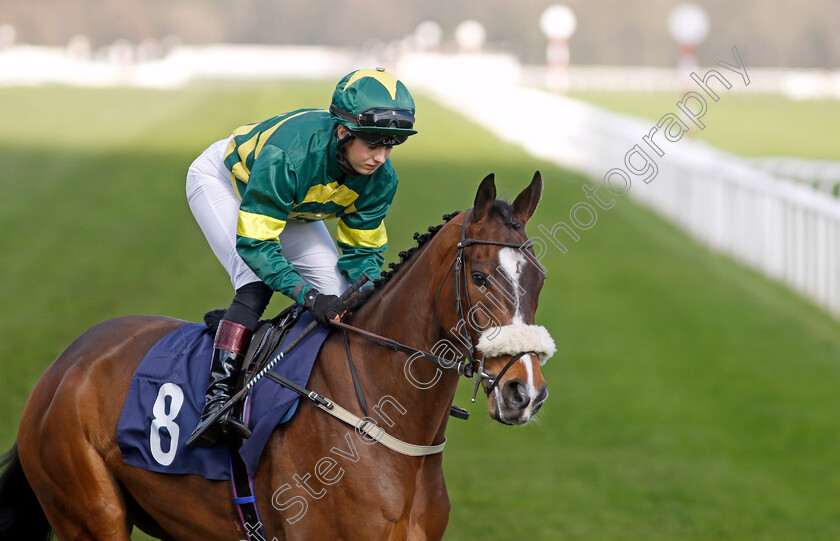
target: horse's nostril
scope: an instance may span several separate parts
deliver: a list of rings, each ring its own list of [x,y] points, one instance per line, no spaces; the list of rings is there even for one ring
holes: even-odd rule
[[[537,413],[541,408],[548,396],[547,386],[544,386],[538,393],[536,398],[534,400],[532,410],[532,415]]]
[[[525,409],[530,401],[530,398],[526,387],[522,381],[514,379],[506,383],[503,390],[502,397],[506,406],[515,410]]]

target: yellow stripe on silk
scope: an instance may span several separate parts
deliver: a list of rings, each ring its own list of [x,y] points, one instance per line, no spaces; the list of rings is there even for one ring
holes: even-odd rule
[[[329,219],[335,217],[336,213],[329,214],[318,212],[313,211],[303,212],[291,211],[288,216],[288,219],[294,219],[298,221],[305,221],[312,220],[317,221]]]
[[[231,183],[239,199],[242,199],[237,183],[237,179],[247,184],[250,174],[248,169],[241,161],[234,164],[231,171]],[[249,124],[235,129],[225,151],[224,158],[225,160],[238,149],[235,137],[248,134],[257,124]]]
[[[250,174],[250,170],[241,162],[236,162],[231,169],[232,175],[237,179],[247,184]]]
[[[285,228],[286,221],[273,218],[268,216],[250,213],[240,210],[238,219],[237,234],[248,238],[265,241],[265,240],[278,241],[279,236]]]
[[[246,172],[246,175],[242,182],[247,182],[250,175],[250,171],[246,165],[248,157],[255,148],[261,133],[258,132],[249,139],[239,145],[237,151],[240,160],[237,165],[241,165],[242,169]]]
[[[228,157],[236,151],[237,145],[235,138],[239,136],[245,135],[249,133],[253,130],[256,125],[255,122],[251,124],[245,125],[237,128],[233,131],[232,136],[225,150],[224,158],[226,161]],[[247,177],[245,180],[247,181]]]
[[[249,156],[253,151],[254,155],[254,160],[258,156],[268,139],[282,124],[291,119],[301,115],[312,111],[303,111],[283,119],[275,125],[264,132],[258,132],[246,141],[237,146],[235,137],[249,134],[257,124],[251,124],[237,128],[233,133],[234,138],[229,143],[225,153],[225,159],[235,152],[238,154],[239,160],[232,168],[232,176],[247,185],[251,172],[246,165]],[[234,188],[241,199],[238,188],[234,180]]]
[[[346,207],[350,205],[359,197],[358,193],[349,188],[345,185],[339,185],[337,181],[324,185],[315,185],[309,189],[304,199],[300,204],[301,205],[308,203],[325,203],[332,202],[342,207]]]
[[[348,227],[341,218],[338,222],[337,233],[337,241],[353,246],[373,248],[379,248],[387,243],[387,235],[383,220],[379,225],[376,229],[368,230],[363,230],[353,229]]]
[[[250,133],[257,125],[257,123],[252,123],[250,124],[244,125],[237,128],[232,132],[232,137],[238,137]],[[225,157],[226,158],[232,153],[233,153],[236,147],[235,140],[231,139],[226,150]]]
[[[303,111],[290,116],[277,123],[276,125],[259,135],[259,140],[255,148],[255,152],[254,157],[256,158],[260,153],[262,149],[266,142],[273,133],[283,124],[289,120],[307,113],[317,112],[309,109],[309,111]]]
[[[395,100],[396,96],[398,79],[391,74],[384,71],[369,69],[360,69],[353,74],[342,90],[345,91],[357,81],[366,77],[370,77],[376,80],[387,89],[392,99]]]

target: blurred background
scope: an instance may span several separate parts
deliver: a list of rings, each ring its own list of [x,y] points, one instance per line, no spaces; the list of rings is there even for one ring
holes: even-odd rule
[[[228,306],[232,288],[185,205],[184,180],[188,166],[207,146],[243,124],[301,107],[327,107],[336,80],[354,68],[383,66],[405,81],[416,97],[418,135],[391,155],[401,183],[388,219],[389,261],[414,244],[411,234],[441,222],[441,214],[470,207],[479,181],[492,171],[503,194],[514,198],[539,169],[546,183],[542,201],[528,227],[548,274],[536,319],[554,335],[559,351],[544,368],[551,396],[535,423],[521,429],[501,426],[488,419],[481,401],[471,406],[471,421],[451,421],[444,461],[452,508],[447,539],[840,539],[836,500],[840,490],[840,412],[836,400],[840,371],[840,7],[838,0],[585,2],[505,1],[297,2],[258,0],[5,0],[0,6],[0,224],[3,234],[0,274],[0,394],[0,445],[12,446],[24,403],[42,371],[75,337],[102,320],[130,313],[162,314],[197,322],[208,309]],[[465,386],[455,402],[469,404]]]
[[[321,45],[356,49],[378,42],[388,44],[405,40],[422,20],[437,21],[444,33],[445,49],[455,49],[454,30],[467,19],[477,20],[486,28],[489,50],[509,52],[527,64],[542,64],[545,59],[545,35],[540,31],[539,18],[552,1],[526,0],[514,3],[497,0],[463,0],[455,3],[438,0],[387,3],[365,0],[339,5],[328,0],[315,0],[305,3],[277,0],[148,0],[140,9],[135,3],[112,0],[7,0],[0,8],[0,20],[14,26],[22,43],[64,47],[76,35],[87,35],[95,51],[124,39],[135,44],[173,37],[186,44],[231,43],[281,45]],[[703,64],[715,64],[719,53],[738,43],[753,67],[838,68],[840,39],[836,30],[840,7],[833,0],[812,0],[808,2],[747,0],[740,2],[709,0],[700,3],[713,25],[699,57]],[[588,2],[582,0],[565,2],[575,13],[579,24],[573,39],[575,64],[673,66],[677,53],[666,25],[667,15],[679,2],[664,0],[617,2]]]

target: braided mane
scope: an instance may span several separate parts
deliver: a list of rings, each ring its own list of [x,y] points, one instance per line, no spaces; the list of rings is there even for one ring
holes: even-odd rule
[[[418,245],[407,250],[399,252],[400,262],[396,263],[389,263],[389,271],[382,271],[379,278],[374,281],[375,290],[381,289],[403,266],[408,261],[430,240],[435,236],[442,227],[456,216],[462,211],[455,211],[449,214],[444,214],[442,218],[445,222],[436,226],[429,226],[426,233],[415,232],[413,238],[417,241]],[[515,230],[520,228],[521,224],[514,219],[512,206],[509,202],[501,200],[496,200],[491,208],[497,212],[507,226]]]
[[[435,236],[442,227],[462,211],[456,211],[449,214],[444,214],[442,218],[445,222],[436,226],[429,226],[426,233],[416,232],[412,238],[417,241],[418,245],[407,250],[399,252],[400,262],[396,263],[389,263],[389,271],[382,271],[379,278],[374,281],[374,290],[380,290],[403,266],[410,259],[430,240]]]

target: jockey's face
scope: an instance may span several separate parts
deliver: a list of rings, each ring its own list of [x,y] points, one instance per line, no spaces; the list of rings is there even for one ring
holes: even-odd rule
[[[353,138],[350,142],[341,148],[347,161],[356,172],[362,175],[370,175],[384,163],[388,158],[393,147],[384,145],[372,145],[363,141],[358,138]],[[338,138],[342,137],[347,130],[343,126],[338,126]]]

